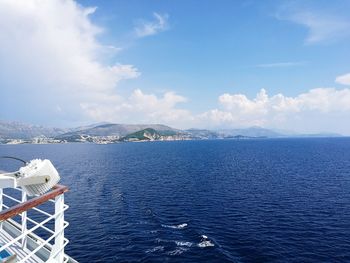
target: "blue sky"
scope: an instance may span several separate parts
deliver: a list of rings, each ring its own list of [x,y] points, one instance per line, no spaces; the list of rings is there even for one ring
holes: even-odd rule
[[[350,44],[350,1],[344,1],[177,1],[72,1],[54,0],[50,3],[38,4],[30,0],[26,2],[2,0],[0,13],[3,30],[0,34],[3,60],[0,64],[3,72],[0,76],[3,99],[0,114],[0,119],[21,121],[52,126],[70,126],[102,121],[136,123],[162,123],[182,128],[198,127],[205,128],[229,128],[258,126],[307,132],[331,131],[350,135],[350,124],[346,123],[350,115]],[[14,102],[20,105],[14,109]]]
[[[326,5],[328,1],[310,1],[308,7],[297,3],[287,11],[283,1],[220,1],[218,5],[211,1],[180,1],[103,1],[98,3],[98,9],[91,19],[107,28],[108,32],[100,38],[104,41],[126,49],[116,56],[116,60],[136,65],[142,73],[141,77],[122,85],[132,90],[137,85],[148,91],[168,89],[175,90],[188,98],[201,96],[201,101],[193,101],[188,105],[195,111],[205,110],[208,105],[215,106],[216,102],[211,99],[225,92],[241,92],[253,97],[263,87],[271,93],[283,93],[291,97],[315,87],[335,86],[334,78],[341,73],[349,71],[349,45],[349,41],[325,39],[313,44],[306,44],[309,28],[288,20],[289,13],[313,10],[318,13],[329,12],[336,16],[345,9],[345,3]],[[169,29],[152,36],[136,40],[129,37],[137,19],[153,20],[152,12],[169,15]],[[277,64],[270,67],[257,67],[263,64]],[[90,5],[95,5],[91,0]],[[349,18],[348,14],[343,16]]]

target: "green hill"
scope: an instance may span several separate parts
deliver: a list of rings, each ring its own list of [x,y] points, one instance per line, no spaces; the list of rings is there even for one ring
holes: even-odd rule
[[[159,140],[163,139],[164,136],[171,136],[176,135],[176,132],[167,130],[168,131],[158,131],[152,128],[147,128],[133,133],[131,133],[121,138],[120,141],[148,141]]]

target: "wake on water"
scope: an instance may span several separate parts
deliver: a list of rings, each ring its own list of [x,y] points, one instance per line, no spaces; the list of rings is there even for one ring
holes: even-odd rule
[[[214,247],[215,246],[213,242],[205,235],[200,235],[200,240],[199,242],[181,241],[171,240],[157,239],[157,243],[161,244],[144,252],[149,253],[155,253],[164,252],[168,255],[170,256],[174,256],[179,255],[184,253],[190,249],[195,247],[200,248]],[[177,230],[181,230],[189,226],[188,225],[187,223],[180,223],[182,224],[174,225],[170,225],[162,224],[161,226],[164,228],[174,229]],[[166,251],[169,243],[175,243],[176,247],[169,251]]]
[[[188,226],[188,224],[186,223],[182,223],[184,224],[174,225],[166,225],[162,224],[162,227],[167,228],[178,229],[182,229]]]

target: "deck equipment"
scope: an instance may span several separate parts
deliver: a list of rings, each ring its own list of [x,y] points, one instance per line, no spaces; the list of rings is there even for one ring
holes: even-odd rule
[[[53,165],[50,160],[34,159],[27,163],[16,172],[4,173],[0,174],[0,188],[13,188],[20,187],[26,192],[28,196],[41,195],[48,191],[60,181],[60,177],[57,171]]]

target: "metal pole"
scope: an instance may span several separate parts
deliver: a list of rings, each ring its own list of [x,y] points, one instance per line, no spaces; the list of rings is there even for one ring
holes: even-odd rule
[[[3,190],[4,189],[0,188],[0,211],[2,211],[3,207]],[[2,230],[2,226],[3,226],[2,222],[0,222],[0,230]]]
[[[63,213],[64,205],[64,195],[62,194],[55,198],[55,215],[56,213],[55,222],[55,234],[58,233],[55,239],[53,250],[54,253],[58,252],[55,258],[58,263],[62,263],[64,259],[64,211]]]
[[[21,225],[22,235],[27,229],[27,211],[23,212],[22,211],[21,218]],[[23,236],[21,244],[22,246],[22,248],[26,248],[27,242],[27,235]],[[27,201],[27,195],[23,190],[22,193],[22,203]]]

